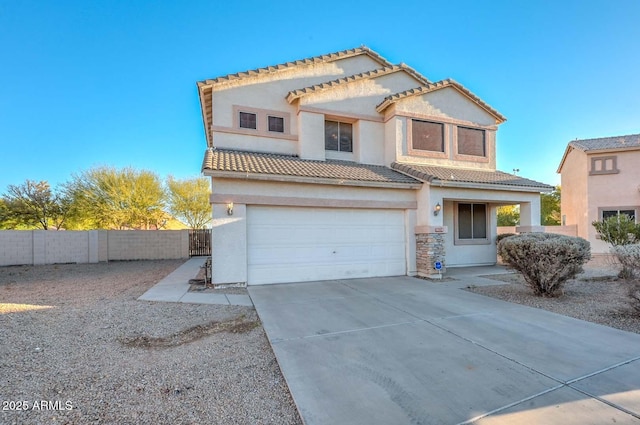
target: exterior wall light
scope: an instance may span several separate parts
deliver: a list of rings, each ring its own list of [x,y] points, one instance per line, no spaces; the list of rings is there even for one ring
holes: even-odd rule
[[[227,204],[227,214],[230,216],[234,215],[233,214],[233,210],[234,206],[233,202],[231,202]]]
[[[434,209],[433,213],[435,217],[436,216],[438,215],[442,208],[439,202],[438,202],[434,208]]]

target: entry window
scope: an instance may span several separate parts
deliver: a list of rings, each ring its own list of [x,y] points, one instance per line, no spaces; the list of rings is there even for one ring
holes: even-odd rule
[[[485,131],[481,130],[463,127],[458,127],[457,138],[457,142],[458,154],[484,157],[486,156],[485,137]]]
[[[244,112],[239,112],[239,126],[242,128],[253,129],[257,129],[257,118],[256,114],[252,113]]]
[[[616,217],[623,214],[629,216],[630,219],[635,220],[636,216],[636,211],[633,209],[605,209],[607,210],[602,210],[602,220],[605,220],[611,217]]]
[[[284,118],[276,116],[268,116],[268,130],[271,132],[277,132],[284,133]]]
[[[353,135],[352,124],[348,123],[327,120],[325,123],[325,148],[326,150],[342,152],[353,152]]]
[[[438,152],[444,152],[444,128],[443,124],[417,120],[412,120],[412,135],[411,133],[412,141],[412,148],[416,150]]]
[[[488,230],[487,232],[488,223],[487,204],[463,203],[457,203],[457,223],[456,243],[488,243]]]

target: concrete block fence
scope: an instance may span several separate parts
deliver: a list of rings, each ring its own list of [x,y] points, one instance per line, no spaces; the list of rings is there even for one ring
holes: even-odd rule
[[[189,230],[139,231],[135,230],[125,231],[98,230],[82,231],[48,231],[42,230],[24,231],[0,230],[0,266],[17,265],[33,265],[67,263],[94,263],[115,260],[132,260],[177,259],[189,257]]]

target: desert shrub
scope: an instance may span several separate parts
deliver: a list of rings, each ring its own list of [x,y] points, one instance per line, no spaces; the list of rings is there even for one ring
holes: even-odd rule
[[[502,240],[508,237],[513,236],[518,234],[515,233],[504,233],[496,236],[496,244],[497,244]]]
[[[622,265],[623,269],[620,274],[621,278],[629,279],[632,278],[640,273],[640,244],[629,244],[627,245],[612,246],[611,251]]]
[[[508,267],[517,271],[523,276],[525,281],[535,294],[541,296],[555,296],[566,281],[574,277],[583,270],[581,266],[591,258],[589,242],[581,238],[547,233],[527,233],[503,239],[498,245],[498,253]]]
[[[636,312],[640,313],[640,282],[636,281],[632,282],[632,283],[628,293],[631,306],[636,310]]]

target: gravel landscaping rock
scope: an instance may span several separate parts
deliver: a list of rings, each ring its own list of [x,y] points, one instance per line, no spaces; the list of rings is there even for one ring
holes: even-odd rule
[[[3,410],[0,414],[1,424],[98,423],[139,424],[297,424],[301,422],[258,317],[252,307],[145,302],[136,299],[154,284],[184,262],[175,260],[158,261],[115,262],[96,264],[0,267],[0,398]]]
[[[585,272],[566,283],[562,294],[553,298],[535,296],[520,274],[515,273],[481,276],[506,283],[493,286],[479,286],[466,288],[467,290],[506,301],[525,305],[546,310],[587,321],[631,332],[640,333],[640,314],[631,307],[628,295],[630,283],[616,278],[617,272],[616,267],[597,266],[593,267],[585,267]]]

